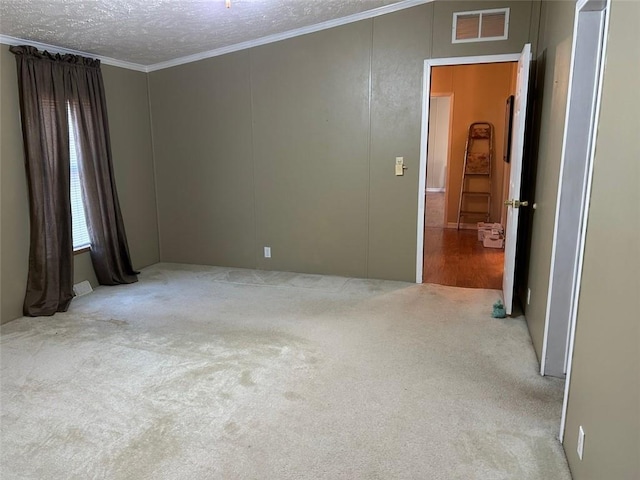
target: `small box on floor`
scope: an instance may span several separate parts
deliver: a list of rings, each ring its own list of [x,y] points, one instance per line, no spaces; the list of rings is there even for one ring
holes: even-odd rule
[[[500,235],[504,234],[504,228],[502,224],[496,223],[478,222],[477,227],[478,237],[478,241],[484,242],[485,236],[490,235]]]
[[[500,234],[495,235],[491,234],[484,236],[483,242],[483,246],[487,248],[504,248],[504,236]]]

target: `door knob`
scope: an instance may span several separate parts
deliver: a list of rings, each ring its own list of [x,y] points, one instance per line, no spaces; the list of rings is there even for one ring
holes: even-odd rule
[[[526,207],[529,204],[528,201],[521,201],[513,199],[509,199],[511,200],[507,200],[503,203],[507,206],[510,206],[514,208]]]

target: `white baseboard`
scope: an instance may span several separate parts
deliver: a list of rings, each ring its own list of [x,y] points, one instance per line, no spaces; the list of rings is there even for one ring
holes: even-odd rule
[[[427,187],[426,190],[427,193],[443,193],[447,190],[445,188],[433,187]]]

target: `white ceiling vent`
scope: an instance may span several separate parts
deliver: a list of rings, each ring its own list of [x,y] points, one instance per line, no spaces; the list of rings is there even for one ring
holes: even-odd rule
[[[461,43],[487,41],[504,40],[508,38],[509,15],[509,8],[476,11],[458,12],[453,14],[452,43]]]

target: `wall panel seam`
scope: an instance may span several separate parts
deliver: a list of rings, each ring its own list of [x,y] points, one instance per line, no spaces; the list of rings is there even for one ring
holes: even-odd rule
[[[371,146],[372,140],[372,80],[374,35],[375,19],[371,19],[370,47],[369,58],[368,85],[368,129],[367,152],[367,178],[366,201],[366,232],[365,257],[365,277],[369,279],[370,236],[370,227],[371,219],[370,215],[371,205],[371,158],[372,150]]]
[[[148,111],[149,121],[149,129],[151,145],[153,180],[156,216],[157,244],[157,253],[158,263],[163,261],[161,242],[160,214],[158,188],[158,181],[156,163],[156,155],[153,118],[152,109],[151,96],[150,73],[145,74],[146,79]]]
[[[249,75],[250,110],[251,130],[251,159],[252,173],[253,227],[253,246],[254,266],[257,270],[259,263],[259,251],[257,239],[257,216],[256,187],[256,177],[255,140],[254,129],[255,125],[254,112],[254,97],[253,74],[252,75],[253,68],[252,51],[255,49],[248,49]]]

